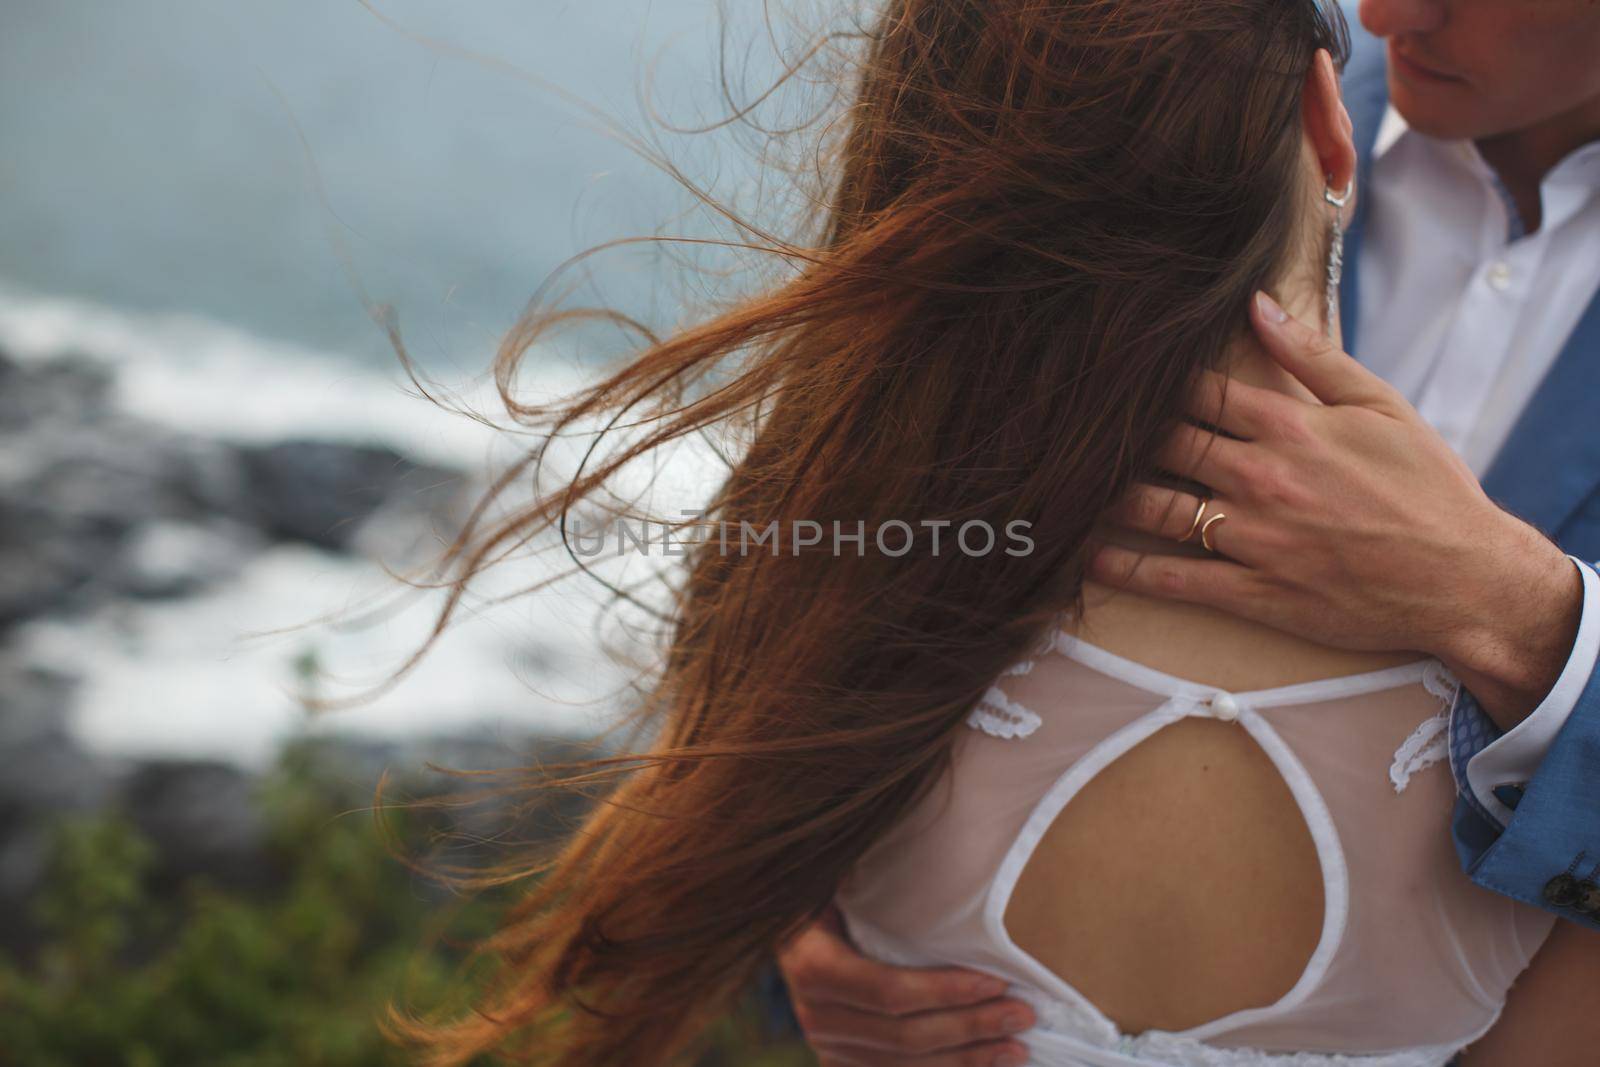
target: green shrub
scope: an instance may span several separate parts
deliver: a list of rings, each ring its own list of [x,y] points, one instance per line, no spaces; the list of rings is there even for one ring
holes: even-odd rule
[[[459,901],[448,916],[450,943],[430,943],[443,913],[439,894],[388,853],[369,811],[371,795],[355,797],[320,771],[314,743],[291,746],[259,792],[281,876],[270,890],[246,894],[194,879],[172,898],[161,899],[152,891],[153,847],[118,813],[69,819],[57,825],[48,876],[31,915],[44,942],[26,961],[0,959],[0,1062],[26,1067],[384,1067],[410,1062],[380,1031],[376,1020],[390,999],[438,1008],[460,1003],[472,979],[451,944],[489,931],[505,898],[489,894]],[[752,1002],[719,1023],[704,1064],[800,1067],[816,1062],[801,1045],[768,1042]],[[417,813],[401,810],[384,816],[402,840],[410,843],[429,829]]]

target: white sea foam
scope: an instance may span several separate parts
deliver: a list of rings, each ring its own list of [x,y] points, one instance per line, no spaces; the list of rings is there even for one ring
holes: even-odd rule
[[[391,374],[364,367],[343,356],[263,338],[191,312],[131,313],[77,298],[36,295],[0,283],[0,350],[21,361],[45,360],[73,351],[115,368],[117,403],[130,413],[183,430],[226,440],[261,443],[302,435],[354,443],[379,442],[402,446],[412,456],[455,464],[482,463],[488,436],[481,424],[450,414],[416,395],[396,360]],[[554,392],[578,387],[583,373],[548,361],[540,369],[539,384]],[[478,382],[459,390],[480,410],[493,398],[490,384]]]
[[[309,718],[299,705],[296,661],[313,650],[318,663],[332,671],[340,684],[322,683],[315,692],[332,697],[351,694],[384,678],[425,635],[433,613],[419,604],[379,623],[352,629],[317,626],[259,638],[251,633],[303,624],[319,610],[333,611],[391,587],[372,565],[299,545],[281,545],[259,556],[238,580],[185,600],[118,604],[97,611],[87,619],[38,621],[25,626],[18,639],[29,660],[85,675],[73,709],[75,732],[88,748],[107,754],[212,757],[259,765],[287,738],[303,731],[331,730],[391,736],[446,734],[469,728],[574,735],[594,733],[613,710],[622,675],[588,636],[594,607],[546,596],[532,609],[465,618],[397,686],[366,705]]]
[[[439,593],[419,595],[379,621],[351,627],[348,607],[405,592],[371,560],[283,543],[254,558],[239,577],[182,600],[112,603],[82,618],[37,620],[21,627],[15,639],[30,658],[84,677],[72,714],[79,738],[96,751],[129,755],[167,753],[262,763],[283,739],[301,730],[339,729],[390,735],[450,732],[471,724],[568,734],[590,734],[618,708],[626,673],[601,650],[594,628],[603,591],[592,581],[574,580],[490,608],[483,600],[523,589],[571,562],[558,551],[489,571],[470,607],[415,670],[371,703],[310,722],[296,701],[296,663],[309,653],[342,684],[322,683],[320,696],[343,697],[380,681],[420,643],[434,620]],[[135,315],[83,301],[0,290],[0,349],[20,360],[42,360],[75,350],[115,367],[118,403],[139,416],[208,436],[262,442],[297,436],[390,444],[406,454],[478,471],[511,446],[506,436],[402,391],[400,371],[392,379],[325,354],[268,341],[193,315]],[[649,506],[667,516],[697,505],[716,479],[718,467],[698,440],[620,481],[620,491],[645,494]],[[542,367],[523,394],[565,395],[584,380],[573,368]],[[608,579],[632,583],[663,559],[638,555],[594,561]],[[329,613],[344,620],[260,638],[252,634],[307,622]],[[569,468],[583,440],[555,451],[558,467]],[[483,389],[473,404],[492,413],[491,392]]]

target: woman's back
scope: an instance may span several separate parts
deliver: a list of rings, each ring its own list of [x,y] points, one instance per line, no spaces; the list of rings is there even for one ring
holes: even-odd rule
[[[970,965],[1006,977],[1038,1010],[1039,1026],[1023,1035],[1039,1064],[1274,1063],[1221,1049],[1391,1055],[1375,1064],[1440,1064],[1493,1023],[1510,985],[1551,929],[1552,916],[1473,886],[1462,874],[1446,833],[1454,792],[1446,757],[1445,715],[1454,682],[1434,660],[1332,651],[1201,608],[1093,591],[1083,620],[999,678],[958,738],[950,771],[854,868],[837,897],[851,934],[865,951],[893,963]]]

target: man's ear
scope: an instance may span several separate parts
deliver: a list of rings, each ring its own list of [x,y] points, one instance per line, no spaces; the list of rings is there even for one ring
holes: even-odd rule
[[[1352,181],[1356,168],[1356,155],[1353,138],[1353,124],[1343,103],[1338,76],[1330,53],[1325,49],[1319,49],[1306,76],[1302,100],[1303,125],[1327,182],[1336,193],[1345,189]]]

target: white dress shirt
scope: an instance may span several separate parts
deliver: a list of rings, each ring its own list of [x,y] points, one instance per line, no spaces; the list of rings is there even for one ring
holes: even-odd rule
[[[1371,177],[1357,195],[1371,198],[1358,263],[1361,295],[1356,337],[1362,362],[1396,386],[1482,478],[1600,286],[1600,140],[1580,147],[1561,160],[1540,184],[1542,217],[1538,231],[1527,233],[1513,201],[1471,140],[1438,140],[1411,129],[1391,104],[1375,140]],[[1510,810],[1491,793],[1496,786],[1529,781],[1581,693],[1600,656],[1600,577],[1586,562],[1573,558],[1585,581],[1582,621],[1572,654],[1556,685],[1529,718],[1471,758],[1466,769],[1470,789],[1487,810],[1509,823]]]

